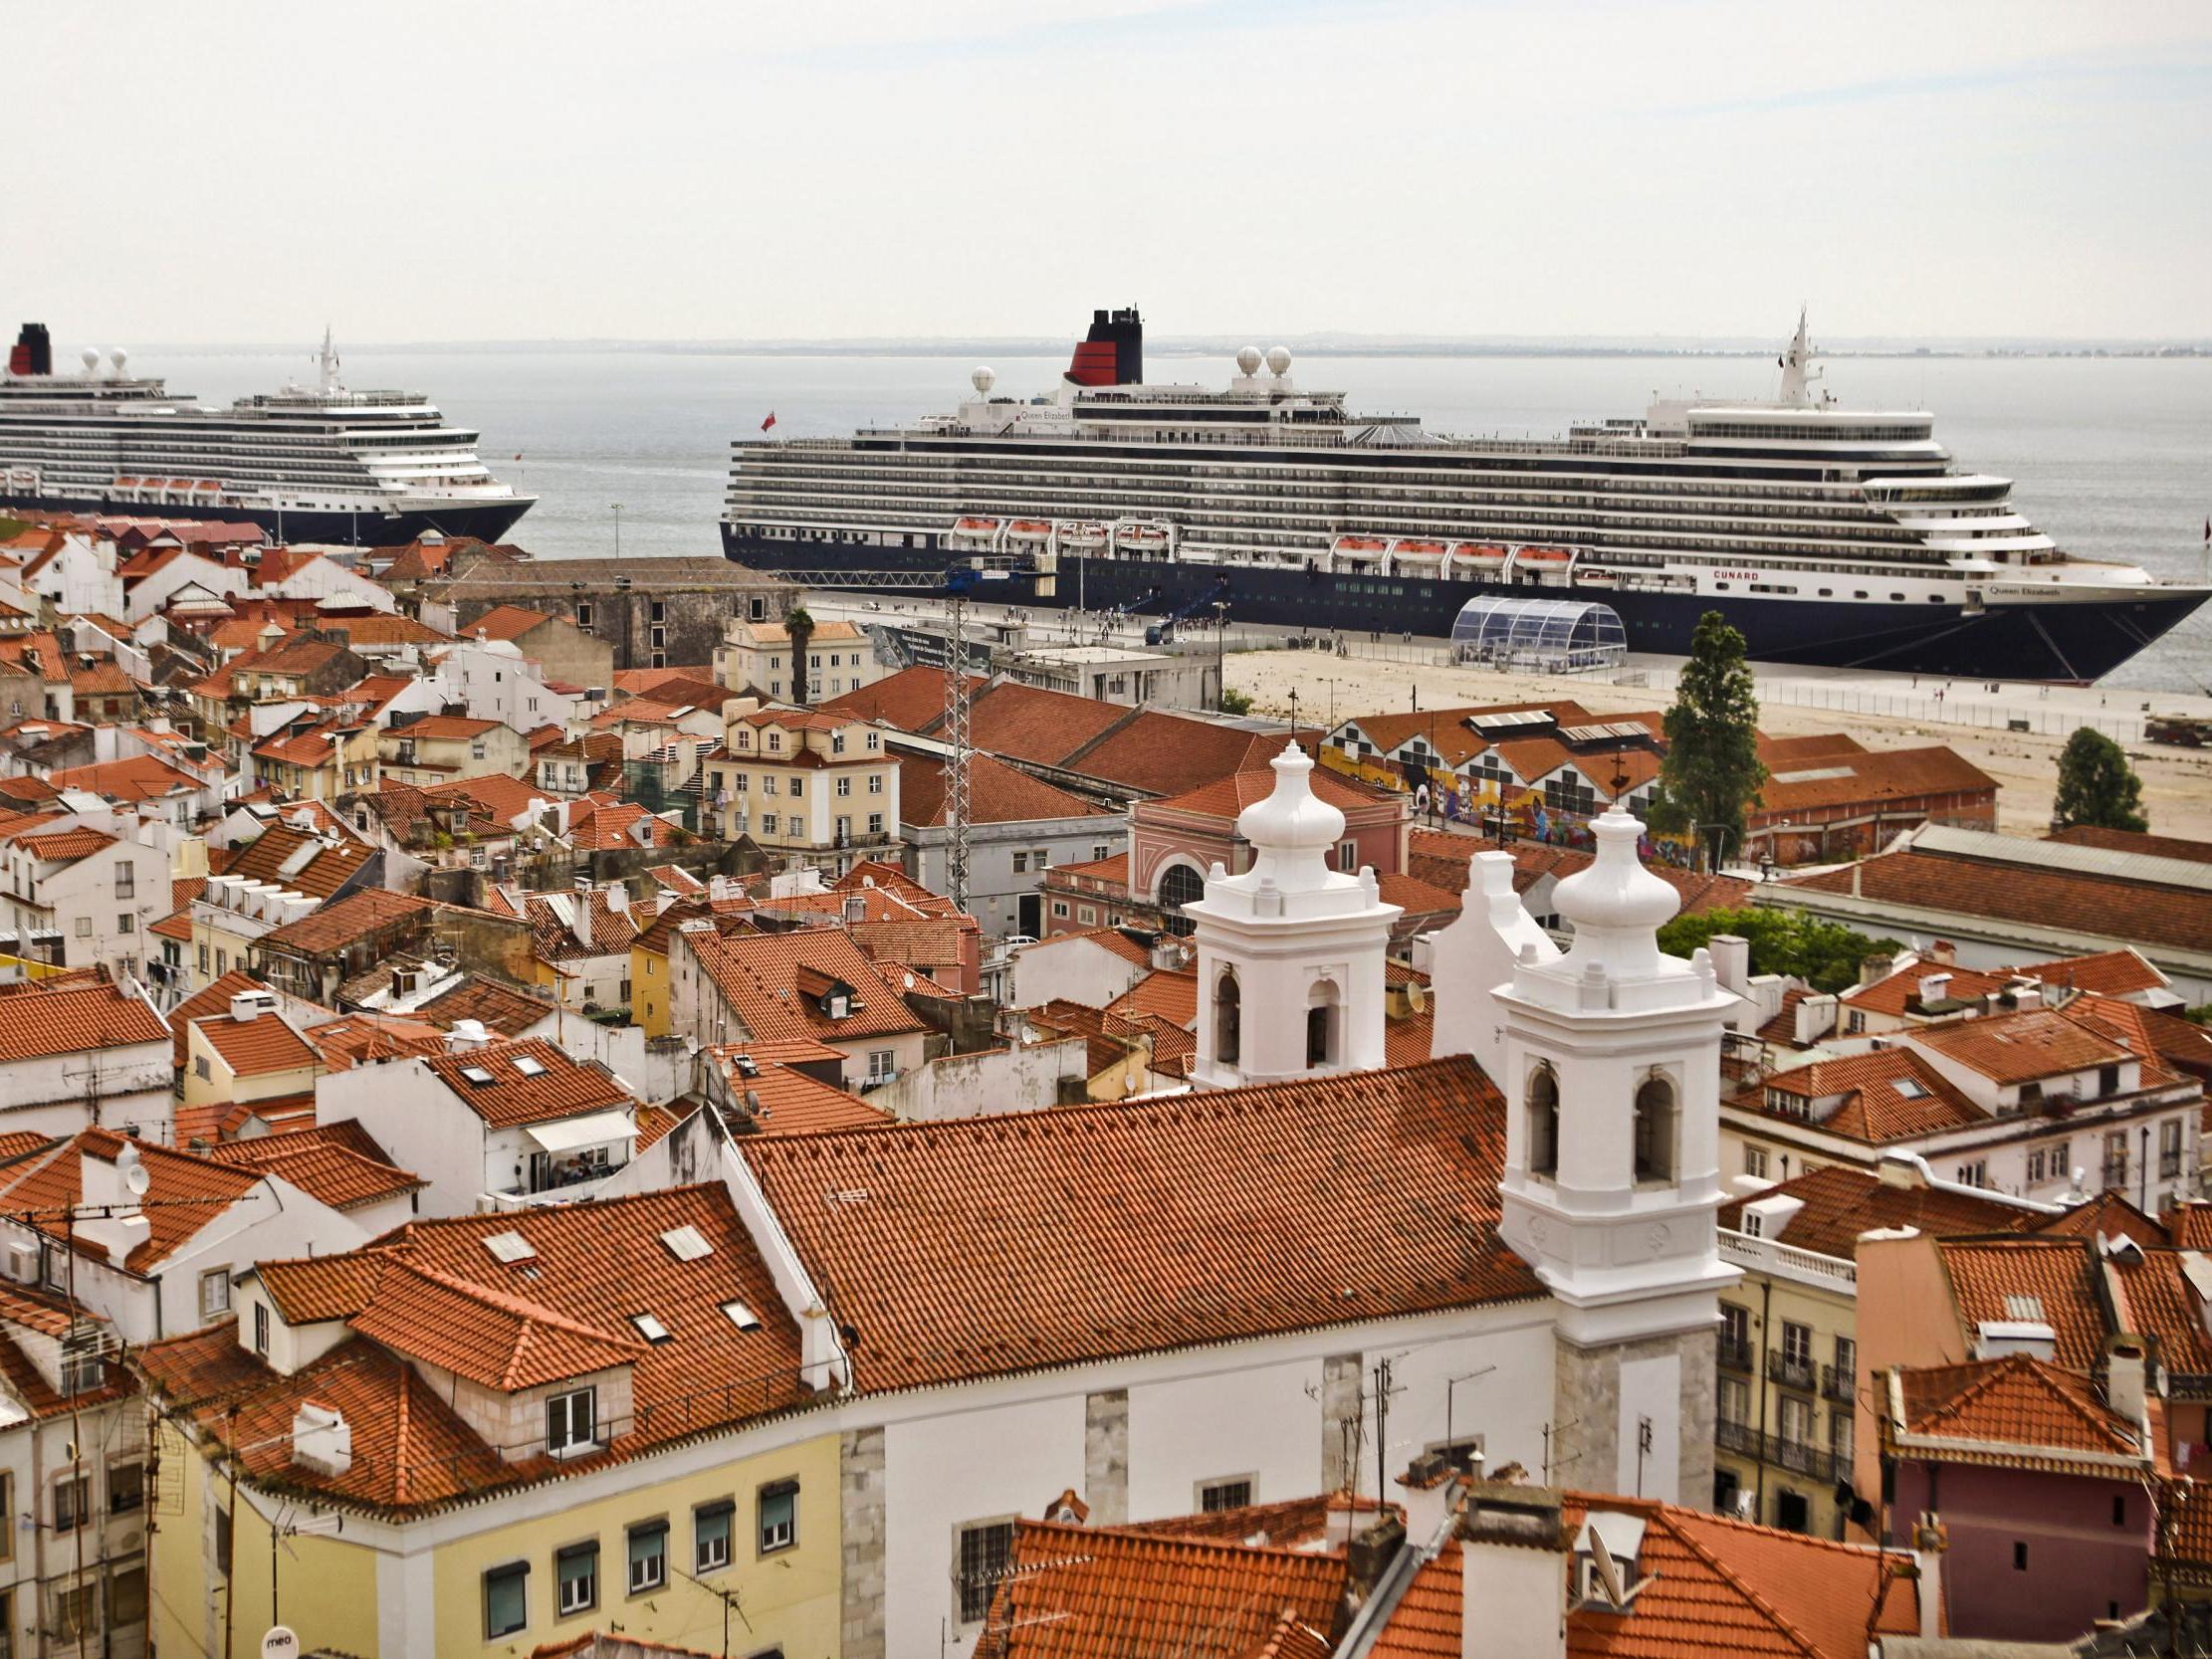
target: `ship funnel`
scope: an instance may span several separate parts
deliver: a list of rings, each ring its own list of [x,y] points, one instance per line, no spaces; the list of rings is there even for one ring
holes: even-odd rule
[[[11,351],[8,365],[9,373],[17,375],[49,375],[52,371],[52,357],[49,330],[44,323],[28,322],[22,325],[17,339]]]
[[[1079,386],[1134,385],[1143,381],[1141,316],[1135,308],[1114,311],[1096,310],[1086,340],[1077,345],[1065,378]]]

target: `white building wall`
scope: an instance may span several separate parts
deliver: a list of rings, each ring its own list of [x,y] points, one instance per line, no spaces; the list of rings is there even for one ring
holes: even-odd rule
[[[356,1118],[397,1165],[429,1183],[419,1196],[419,1212],[427,1217],[475,1214],[486,1168],[486,1134],[482,1121],[452,1094],[419,1058],[326,1074],[317,1082],[317,1120],[323,1124]]]
[[[1201,1482],[1240,1477],[1253,1479],[1253,1500],[1263,1504],[1321,1491],[1323,1435],[1317,1403],[1322,1379],[1322,1361],[1317,1355],[1261,1367],[1250,1366],[1246,1355],[1230,1350],[1213,1355],[1225,1363],[1221,1370],[1129,1389],[1129,1518],[1140,1521],[1195,1513],[1199,1508],[1197,1488]]]
[[[1032,1007],[1060,998],[1100,1008],[1120,996],[1152,970],[1150,962],[1134,962],[1092,939],[1068,937],[1047,939],[1021,947],[1013,954],[1012,1001],[1016,1007]]]

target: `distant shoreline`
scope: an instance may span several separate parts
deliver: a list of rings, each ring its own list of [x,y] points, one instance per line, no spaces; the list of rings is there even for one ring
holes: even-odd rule
[[[340,342],[343,351],[435,355],[564,353],[711,356],[868,357],[1062,357],[1071,347],[1066,339],[971,339],[734,340],[651,340],[573,339],[454,341]],[[1325,357],[1549,357],[1612,359],[1706,357],[1721,360],[1770,358],[1774,344],[1730,341],[1631,342],[1624,341],[1307,338],[1286,341],[1298,355]],[[1885,359],[2212,359],[2212,340],[2165,341],[1917,342],[1892,341],[1845,342],[1820,346],[1824,357]],[[295,354],[307,348],[298,341],[254,344],[156,343],[136,347],[138,355],[255,356]],[[1161,357],[1232,355],[1245,340],[1154,337],[1147,347]]]

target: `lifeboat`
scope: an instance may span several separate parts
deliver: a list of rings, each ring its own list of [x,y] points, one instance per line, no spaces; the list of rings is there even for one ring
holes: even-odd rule
[[[1009,522],[1007,531],[1009,538],[1027,541],[1044,541],[1049,539],[1052,533],[1052,524],[1048,520],[1016,519]]]
[[[117,477],[114,482],[115,487],[119,489],[134,489],[138,487],[139,481],[134,477]]]
[[[1160,526],[1149,524],[1127,524],[1117,527],[1116,540],[1123,546],[1150,549],[1164,546],[1168,540],[1168,532]]]
[[[1571,564],[1574,557],[1572,550],[1560,547],[1524,546],[1517,551],[1516,563],[1561,566]]]
[[[1575,571],[1573,579],[1575,585],[1591,587],[1614,587],[1619,585],[1619,575],[1610,569],[1583,568]]]
[[[956,521],[952,533],[955,538],[966,541],[980,541],[989,542],[995,540],[999,526],[999,521],[995,518],[964,517]]]
[[[1335,541],[1333,551],[1337,557],[1370,558],[1380,555],[1386,550],[1387,544],[1383,539],[1369,536],[1341,535]]]
[[[199,481],[193,486],[197,492],[210,493],[220,492],[220,483],[213,481]]]
[[[1501,570],[1507,558],[1507,548],[1496,544],[1457,543],[1452,550],[1452,562],[1455,566],[1463,565],[1477,575]]]
[[[1103,525],[1095,522],[1072,521],[1059,524],[1058,529],[1061,545],[1077,547],[1094,547],[1103,545],[1106,539],[1106,531]]]
[[[1394,561],[1410,561],[1426,563],[1434,563],[1441,560],[1446,550],[1445,543],[1437,540],[1405,538],[1393,543],[1392,554]]]

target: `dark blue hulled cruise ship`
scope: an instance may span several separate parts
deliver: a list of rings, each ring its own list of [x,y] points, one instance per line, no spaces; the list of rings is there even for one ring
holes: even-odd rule
[[[1059,385],[1027,400],[995,395],[989,368],[956,413],[844,438],[737,441],[722,527],[728,557],[759,569],[835,585],[838,571],[936,571],[983,554],[1022,575],[995,588],[1011,600],[1164,614],[1222,601],[1236,621],[1300,629],[1447,633],[1462,604],[1483,594],[1602,600],[1621,614],[1631,650],[1683,654],[1701,613],[1721,610],[1764,661],[1969,677],[2093,682],[2145,648],[2212,595],[2212,588],[2161,583],[2140,569],[2069,556],[2010,505],[2010,480],[1954,471],[1926,412],[1850,410],[1819,390],[1804,322],[1779,360],[1778,396],[1760,403],[1655,402],[1643,417],[1577,426],[1555,440],[1475,440],[1433,435],[1412,418],[1353,414],[1340,394],[1300,389],[1286,348],[1240,350],[1227,389],[1143,383],[1141,318],[1132,311],[1100,311]]]
[[[279,541],[394,545],[430,530],[497,540],[536,501],[494,478],[477,455],[477,433],[452,427],[421,394],[393,390],[350,390],[339,381],[339,359],[326,334],[314,386],[292,385],[215,410],[169,394],[161,380],[129,376],[124,352],[83,351],[81,372],[55,372],[48,329],[34,322],[22,328],[0,380],[0,510],[254,522]]]

